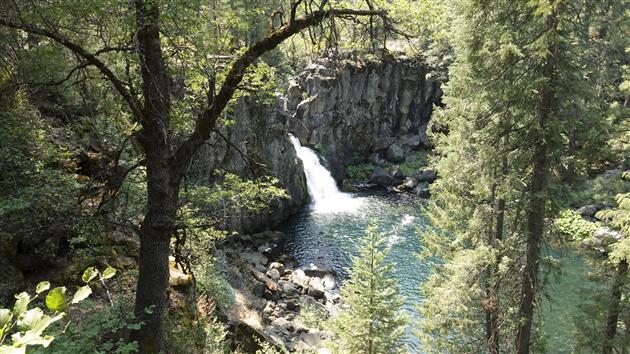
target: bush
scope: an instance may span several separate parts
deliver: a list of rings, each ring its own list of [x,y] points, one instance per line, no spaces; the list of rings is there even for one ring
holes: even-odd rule
[[[322,330],[326,329],[329,317],[329,313],[324,308],[313,305],[305,306],[301,309],[297,319],[303,323],[307,327]]]
[[[582,218],[580,214],[575,211],[567,209],[560,212],[558,216],[554,221],[555,230],[561,234],[570,238],[571,240],[578,241],[592,236],[594,232],[599,228],[599,223],[590,222]]]
[[[201,318],[197,321],[191,322],[182,321],[181,318],[169,318],[169,329],[168,334],[169,352],[177,354],[180,353],[191,353],[218,354],[229,353],[228,344],[226,340],[227,332],[222,323],[213,317],[205,317]]]
[[[128,340],[130,332],[141,328],[134,317],[133,304],[130,298],[116,301],[111,307],[95,301],[88,301],[69,315],[76,318],[76,323],[69,327],[60,335],[56,339],[49,348],[40,350],[34,353],[59,354],[65,353],[82,354],[100,354],[113,353],[117,354],[138,353],[138,344]]]
[[[48,348],[56,338],[48,333],[55,325],[59,327],[59,323],[66,315],[65,310],[71,305],[80,303],[92,294],[91,284],[99,282],[104,285],[106,280],[114,276],[116,272],[113,268],[108,268],[101,272],[93,266],[83,272],[82,280],[84,285],[77,288],[71,299],[66,296],[67,289],[63,287],[52,288],[49,281],[41,281],[36,288],[36,294],[32,296],[25,292],[15,295],[16,300],[12,309],[6,309],[0,308],[0,354],[16,354],[25,353],[28,346]],[[58,332],[62,332],[63,328],[57,328]]]
[[[375,165],[371,163],[360,163],[362,164],[351,165],[346,167],[346,174],[350,179],[357,180],[368,180],[371,176],[375,168]]]

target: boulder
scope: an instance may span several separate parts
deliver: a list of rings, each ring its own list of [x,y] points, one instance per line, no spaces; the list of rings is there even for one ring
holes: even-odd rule
[[[313,265],[311,265],[311,267],[303,269],[304,274],[310,277],[317,277],[322,278],[326,276],[327,275],[336,275],[336,273],[334,270],[330,269],[323,268],[319,268]]]
[[[280,274],[278,270],[273,268],[266,272],[266,275],[272,279],[272,280],[277,281],[280,279]]]
[[[401,146],[396,143],[392,144],[392,146],[391,144],[387,150],[386,155],[387,160],[394,163],[399,163],[404,161],[405,159],[404,152]]]
[[[269,269],[274,269],[278,270],[279,273],[282,273],[284,270],[284,266],[282,263],[278,262],[273,262],[269,265]]]
[[[420,182],[426,182],[430,183],[434,182],[437,178],[437,172],[433,170],[422,170],[417,172],[416,177],[417,181]]]
[[[313,277],[309,282],[307,289],[307,293],[308,295],[314,297],[312,298],[319,299],[324,298],[325,294],[325,288],[321,279],[316,277]]]
[[[282,280],[280,280],[278,284],[279,284],[280,291],[284,294],[288,296],[298,295],[300,293],[299,292],[295,286],[290,282]]]
[[[325,341],[330,340],[330,333],[321,331],[311,331],[313,332],[303,333],[300,336],[300,341],[304,342],[307,345],[312,348],[318,348],[323,346]]]
[[[375,165],[379,166],[383,166],[387,163],[385,159],[383,158],[381,153],[377,152],[375,152],[369,156],[369,161]]]
[[[403,185],[405,189],[410,190],[414,188],[418,185],[418,181],[416,178],[412,177],[407,177],[404,182]]]
[[[378,185],[384,187],[390,186],[394,181],[394,179],[392,175],[381,167],[376,167],[374,170],[370,179],[370,182]]]
[[[577,209],[577,211],[582,217],[589,218],[594,218],[597,212],[601,210],[602,206],[594,204],[590,204],[592,205],[587,205]]]
[[[416,148],[420,147],[422,144],[422,137],[419,135],[410,135],[412,136],[408,136],[405,141],[405,145],[415,149]]]
[[[621,233],[611,229],[607,227],[600,227],[594,232],[592,236],[581,241],[581,246],[585,248],[592,249],[596,250],[602,253],[607,253],[610,245],[617,242],[621,241],[623,239],[623,235]]]
[[[394,137],[378,137],[374,142],[373,150],[383,150],[387,149],[391,146],[394,141]]]
[[[296,269],[291,275],[290,279],[292,283],[299,286],[303,288],[306,288],[310,279],[308,276],[306,276],[304,271],[300,269]]]
[[[261,283],[257,282],[253,285],[252,292],[255,296],[260,298],[264,296],[265,290],[265,286]]]
[[[249,263],[254,266],[262,265],[266,265],[268,262],[268,258],[262,254],[258,252],[254,252],[250,251],[251,252],[244,252],[241,254],[241,258],[245,261]]]
[[[331,274],[327,274],[322,277],[322,282],[325,289],[326,290],[331,290],[335,288],[336,286],[336,282],[334,276]]]
[[[353,186],[348,179],[344,179],[340,188],[341,191],[347,193],[355,193],[359,191],[357,187]]]
[[[391,174],[395,179],[399,179],[401,180],[405,178],[405,176],[403,172],[401,170],[400,166],[396,165],[394,165],[391,170]]]
[[[419,197],[424,198],[428,198],[430,197],[430,193],[429,186],[427,182],[422,182],[417,185],[415,189],[415,194]]]
[[[192,275],[184,273],[183,271],[175,261],[174,257],[169,257],[169,285],[175,288],[185,289],[189,287],[193,284]]]

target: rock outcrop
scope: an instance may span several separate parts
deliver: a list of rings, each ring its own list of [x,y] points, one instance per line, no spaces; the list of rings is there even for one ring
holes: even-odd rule
[[[289,191],[290,199],[277,201],[268,212],[255,215],[233,215],[227,224],[230,229],[246,233],[274,226],[288,217],[306,203],[308,195],[302,166],[286,134],[291,130],[302,143],[316,148],[325,158],[326,166],[338,182],[345,178],[345,166],[374,158],[399,163],[405,161],[405,150],[430,147],[426,132],[434,103],[439,103],[441,92],[438,82],[430,80],[427,67],[406,59],[364,62],[322,59],[310,65],[290,83],[285,97],[277,98],[262,104],[253,98],[242,98],[227,116],[236,124],[220,128],[221,136],[216,132],[202,150],[194,168],[199,176],[207,176],[215,169],[221,169],[249,178],[271,175],[278,178],[281,186]],[[393,176],[393,180],[376,182],[383,186],[403,182],[404,176]]]
[[[285,349],[291,352],[325,352],[326,341],[330,339],[330,333],[322,330],[315,322],[323,323],[337,308],[343,301],[339,294],[334,271],[311,266],[302,268],[296,268],[297,264],[288,256],[276,256],[272,253],[260,253],[259,249],[272,249],[284,237],[283,233],[268,231],[262,233],[229,239],[216,250],[217,264],[222,264],[235,297],[234,306],[223,314],[229,323],[234,345],[249,348],[249,352],[255,352],[258,348],[252,337],[265,341],[278,348]],[[304,319],[313,319],[313,323]]]
[[[385,61],[363,62],[342,61],[340,65],[326,58],[310,65],[292,82],[288,92],[287,109],[291,114],[289,126],[303,144],[317,147],[329,163],[329,168],[337,180],[343,179],[345,166],[368,160],[375,152],[393,162],[402,162],[404,158],[402,145],[412,148],[430,147],[426,132],[434,103],[440,104],[441,94],[440,85],[431,79],[426,67],[411,60],[402,59]]]
[[[278,109],[279,102],[260,103],[254,98],[243,98],[235,105],[229,117],[236,123],[232,126],[227,125],[221,128],[220,133],[214,133],[208,143],[202,149],[194,166],[198,178],[209,176],[214,169],[221,169],[249,179],[268,175],[278,178],[280,186],[288,191],[290,198],[277,200],[267,211],[253,215],[248,213],[235,214],[231,215],[225,226],[230,229],[243,233],[255,231],[275,226],[297,211],[308,199],[307,187],[302,165],[287,135],[288,131],[286,115]],[[212,183],[212,178],[208,178],[208,183]]]

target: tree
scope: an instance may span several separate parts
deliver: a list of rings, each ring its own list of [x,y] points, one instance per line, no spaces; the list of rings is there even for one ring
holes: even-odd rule
[[[452,11],[458,14],[452,42],[455,48],[456,60],[449,70],[450,81],[445,89],[445,108],[437,113],[438,122],[447,126],[450,134],[438,137],[437,167],[441,177],[432,189],[434,200],[429,213],[435,229],[424,237],[426,259],[440,258],[434,265],[434,273],[423,287],[427,300],[420,306],[423,317],[420,335],[429,350],[461,352],[509,352],[526,353],[530,350],[535,303],[541,287],[539,279],[540,250],[546,231],[546,219],[554,214],[553,193],[559,182],[557,177],[570,125],[589,119],[588,115],[575,108],[576,102],[590,102],[595,98],[592,82],[583,83],[580,75],[586,61],[573,40],[585,36],[581,10],[593,8],[589,2],[537,1],[515,3],[471,0],[453,3]]]
[[[198,104],[189,106],[184,113],[178,109],[183,102],[175,99],[173,74],[181,63],[178,50],[202,62],[207,61],[207,52],[186,41],[185,37],[177,36],[182,21],[192,14],[203,15],[204,5],[186,9],[185,5],[149,0],[136,0],[128,5],[112,2],[84,2],[79,6],[63,3],[49,4],[45,2],[29,4],[4,3],[0,26],[20,31],[34,37],[44,38],[66,48],[80,61],[75,69],[90,67],[96,68],[98,79],[105,79],[120,97],[133,121],[140,125],[140,129],[133,133],[143,150],[147,182],[147,205],[140,232],[139,274],[136,295],[135,312],[146,324],[135,334],[143,353],[155,353],[165,350],[163,317],[167,303],[168,259],[171,237],[175,228],[181,183],[193,156],[214,130],[221,115],[234,96],[248,70],[257,59],[303,29],[320,24],[326,19],[360,16],[378,17],[387,22],[385,11],[320,7],[312,10],[311,1],[296,0],[290,3],[287,21],[269,29],[269,33],[240,53],[231,63],[226,73],[209,73],[205,82],[206,90],[204,99],[198,96],[188,99]],[[193,115],[192,128],[184,137],[174,127],[174,119],[180,114]],[[166,25],[164,9],[172,10],[170,26]],[[75,10],[91,21],[77,22]],[[215,89],[219,74],[223,74],[220,88]],[[191,22],[200,25],[205,20],[202,16]],[[107,25],[109,20],[116,24],[113,31]],[[91,28],[95,30],[95,34],[85,39]],[[122,15],[128,12],[133,13],[133,19]],[[99,26],[90,27],[93,22]],[[299,11],[305,13],[300,18]],[[193,96],[201,94],[198,90]]]
[[[353,257],[353,266],[349,271],[350,277],[341,290],[347,308],[341,311],[338,317],[334,319],[332,326],[334,335],[333,344],[335,352],[342,353],[360,353],[364,354],[389,353],[403,353],[405,349],[401,342],[406,323],[406,317],[401,312],[402,300],[397,289],[397,283],[392,275],[393,265],[386,262],[388,251],[382,250],[385,236],[377,231],[375,225],[370,225],[366,231],[366,235],[362,239],[358,256]]]

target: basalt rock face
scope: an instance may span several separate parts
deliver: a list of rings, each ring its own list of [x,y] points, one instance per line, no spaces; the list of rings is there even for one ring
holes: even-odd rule
[[[431,80],[427,67],[405,59],[371,62],[359,62],[336,64],[323,59],[310,65],[292,82],[287,94],[287,110],[292,113],[289,124],[290,129],[295,132],[302,143],[314,147],[325,156],[335,178],[340,181],[344,176],[343,167],[366,160],[375,152],[385,157],[389,148],[394,144],[414,144],[410,148],[430,147],[426,132],[434,103],[440,104],[442,92],[438,82]],[[401,156],[390,156],[400,161]]]
[[[316,149],[325,159],[325,164],[338,182],[345,177],[345,166],[367,160],[376,153],[384,159],[404,160],[403,150],[429,147],[426,131],[434,103],[439,103],[441,91],[438,83],[431,80],[425,67],[410,60],[392,60],[370,62],[348,61],[342,62],[322,59],[310,65],[291,81],[285,96],[263,103],[257,98],[241,98],[227,115],[236,125],[219,128],[228,143],[215,132],[200,153],[194,167],[197,176],[208,176],[214,169],[221,169],[248,178],[270,175],[279,179],[280,185],[287,190],[291,198],[279,201],[266,212],[254,215],[248,214],[231,215],[224,226],[240,232],[252,232],[274,226],[283,221],[307,202],[308,194],[302,165],[288,137],[288,132],[295,134],[302,143]]]
[[[243,178],[250,179],[265,176],[273,176],[279,180],[279,185],[287,191],[291,198],[275,200],[267,211],[255,214],[243,212],[231,212],[223,227],[244,233],[263,229],[277,225],[304,205],[308,199],[307,187],[302,165],[288,137],[287,120],[285,114],[276,108],[281,105],[275,102],[261,103],[253,98],[243,98],[235,105],[227,117],[236,123],[232,126],[226,125],[219,129],[222,136],[214,132],[208,143],[201,150],[194,164],[195,174],[199,176],[209,176],[213,170],[218,169],[237,174]],[[209,178],[208,183],[212,183],[213,179]]]

